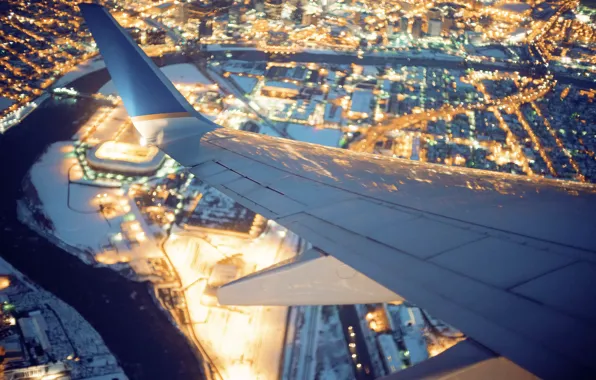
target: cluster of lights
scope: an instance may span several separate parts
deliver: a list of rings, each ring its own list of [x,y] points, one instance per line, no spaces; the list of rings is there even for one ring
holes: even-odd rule
[[[22,70],[12,64],[8,60],[4,60],[0,63],[16,77],[8,77],[2,74],[2,79],[11,84],[2,95],[18,102],[3,112],[5,115],[30,102],[52,84],[56,78],[57,73],[61,74],[70,70],[76,63],[88,59],[90,55],[87,51],[87,46],[79,42],[79,36],[80,23],[78,19],[73,19],[72,14],[77,12],[74,4],[67,4],[72,7],[72,12],[64,11],[56,7],[45,5],[46,11],[54,15],[49,18],[41,18],[29,17],[24,14],[11,12],[7,15],[2,17],[2,22],[11,28],[18,30],[23,35],[21,39],[10,33],[0,32],[0,38],[4,40],[1,46],[13,56],[32,69],[32,74],[25,77]],[[46,49],[38,49],[33,44],[37,42],[44,42],[48,40],[45,34],[49,34],[56,39],[61,39],[61,43],[54,43]],[[56,31],[54,25],[57,19],[63,19],[68,18],[69,22],[61,24],[62,28],[68,29],[70,34],[66,35]],[[27,48],[28,54],[22,54],[13,48],[13,44],[20,44]],[[64,50],[64,46],[71,46],[79,51],[74,55]],[[44,67],[36,61],[35,56],[50,63],[49,67]],[[30,83],[41,80],[38,88],[33,88]],[[67,62],[62,62],[56,58],[60,58]]]
[[[0,119],[0,133],[3,133],[11,127],[15,126],[27,115],[33,110],[37,107],[37,103],[33,102],[29,102],[10,112]]]

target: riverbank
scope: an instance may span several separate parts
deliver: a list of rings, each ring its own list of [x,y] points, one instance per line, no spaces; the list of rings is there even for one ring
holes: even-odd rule
[[[205,303],[204,290],[207,283],[195,280],[209,277],[222,258],[221,252],[213,251],[213,243],[204,242],[197,236],[174,236],[168,245],[163,243],[165,230],[148,218],[148,204],[142,205],[138,201],[144,194],[158,198],[163,175],[152,179],[149,188],[132,190],[126,185],[119,189],[107,189],[94,185],[93,181],[80,183],[79,165],[85,168],[85,162],[78,144],[71,141],[50,144],[31,168],[23,187],[23,210],[33,216],[22,219],[40,234],[80,259],[88,265],[106,267],[135,280],[143,278],[155,284],[155,298],[178,327],[199,350],[209,377],[236,379],[260,378],[275,379],[279,377],[279,360],[282,354],[286,308],[224,308]],[[295,253],[296,243],[282,250],[293,235],[272,227],[256,242],[249,242],[243,236],[233,241],[227,238],[217,244],[222,250],[242,252],[243,261],[238,263],[240,272],[257,269],[257,265],[266,266]],[[120,135],[128,136],[129,141],[139,141],[133,126],[121,123],[127,117],[122,107],[103,106],[89,121],[81,126],[89,141],[117,140]],[[184,82],[189,86],[207,80],[191,65],[172,65],[163,69],[167,76],[176,83]],[[178,195],[183,199],[195,199],[197,191],[205,194],[205,190],[190,182]],[[115,205],[114,213],[102,214],[96,207],[98,196]],[[129,225],[134,225],[136,233],[130,238],[127,231]],[[112,92],[108,83],[100,91]],[[139,236],[134,245],[127,243]],[[173,241],[190,243],[180,246]],[[178,189],[179,185],[172,188],[170,194]]]
[[[108,269],[90,267],[50,242],[39,238],[35,232],[18,222],[15,203],[22,197],[21,181],[31,166],[51,143],[70,139],[83,122],[87,120],[95,108],[94,101],[86,99],[74,100],[49,99],[28,116],[21,124],[0,137],[0,158],[7,164],[3,174],[4,185],[0,202],[0,254],[15,267],[37,283],[73,307],[98,331],[131,379],[197,379],[202,377],[197,357],[185,338],[170,322],[167,316],[154,302],[147,285],[131,281]],[[88,93],[96,92],[109,78],[107,71],[102,69],[74,81],[71,86]]]
[[[104,378],[114,380],[127,380],[126,376],[100,336],[79,313],[54,295],[37,285],[0,257],[0,271],[4,279],[9,276],[9,285],[4,284],[0,291],[3,301],[3,315],[13,317],[21,328],[12,327],[4,322],[2,327],[3,331],[0,344],[11,347],[14,359],[3,368],[4,378],[26,378],[35,373],[45,373],[49,377],[67,374],[74,379]],[[30,352],[31,342],[23,328],[31,318],[41,321],[40,326],[44,326],[36,338],[44,342],[42,347],[34,353]]]

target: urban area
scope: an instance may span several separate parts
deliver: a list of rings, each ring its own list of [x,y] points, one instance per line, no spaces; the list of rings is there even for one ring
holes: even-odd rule
[[[596,5],[572,0],[525,1],[491,0],[353,0],[219,0],[189,1],[101,1],[140,46],[163,66],[162,70],[196,109],[221,126],[357,151],[446,165],[596,183]],[[232,307],[218,305],[215,292],[218,286],[301,254],[311,244],[283,227],[247,209],[200,181],[142,138],[135,130],[111,81],[95,93],[85,93],[69,86],[73,81],[103,70],[105,66],[73,0],[4,1],[0,5],[0,134],[18,126],[20,122],[49,99],[93,99],[94,113],[70,140],[52,144],[31,169],[24,182],[18,217],[41,235],[54,240],[89,265],[111,268],[127,278],[151,283],[155,300],[197,351],[206,379],[373,379],[402,370],[434,356],[466,338],[461,333],[409,302],[342,306]],[[125,379],[124,373],[98,334],[72,309],[7,265],[0,265],[0,359],[6,378]]]
[[[110,352],[99,334],[72,308],[35,284],[4,260],[0,259],[0,350],[0,376],[5,380],[22,379],[102,379],[123,380],[127,378],[114,356]]]

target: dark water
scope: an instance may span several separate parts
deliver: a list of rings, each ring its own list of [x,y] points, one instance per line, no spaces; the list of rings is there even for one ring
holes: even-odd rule
[[[133,379],[202,379],[200,362],[185,338],[169,321],[164,312],[157,307],[150,295],[147,285],[130,281],[109,269],[93,268],[41,238],[17,221],[16,214],[16,202],[21,196],[21,181],[31,166],[48,145],[56,141],[69,140],[79,127],[92,113],[96,106],[93,100],[58,100],[50,99],[29,115],[22,123],[0,136],[0,162],[2,166],[0,173],[0,255],[31,279],[75,308],[100,333],[110,350],[115,354],[128,376]],[[104,70],[81,78],[73,86],[85,92],[95,92],[108,78],[108,73]],[[137,297],[130,297],[134,291]]]

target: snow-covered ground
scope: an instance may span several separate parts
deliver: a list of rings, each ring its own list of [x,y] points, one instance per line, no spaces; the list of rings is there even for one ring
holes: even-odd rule
[[[243,258],[244,266],[241,271],[245,274],[288,258],[295,254],[295,235],[282,233],[273,227],[258,239],[240,242],[237,249],[230,249],[233,243],[228,240],[225,245],[218,244],[212,235],[209,242],[177,228],[163,246],[172,264],[179,274],[195,335],[223,379],[229,380],[244,379],[277,379],[284,341],[287,307],[220,307],[205,301],[209,297],[205,293],[208,279],[217,262],[221,261],[227,250]]]
[[[295,140],[318,144],[333,147],[338,147],[342,134],[341,130],[337,129],[322,129],[313,127],[308,125],[298,124],[289,124],[287,128],[287,133]]]
[[[114,202],[125,202],[130,208],[128,214],[133,215],[138,220],[143,231],[150,231],[134,202],[129,201],[122,189],[102,186],[89,186],[88,182],[80,181],[77,160],[73,157],[64,157],[72,151],[72,145],[68,142],[59,142],[50,146],[31,169],[29,175],[30,182],[35,190],[37,199],[33,202],[29,196],[30,208],[40,211],[51,223],[51,230],[46,232],[51,234],[66,246],[75,249],[67,249],[88,264],[115,264],[124,262],[136,269],[139,276],[151,275],[146,263],[146,258],[162,256],[156,244],[149,234],[141,244],[115,250],[110,243],[112,238],[123,231],[121,227],[125,213],[108,217],[99,210],[98,198],[114,200]],[[69,170],[71,180],[69,184]]]
[[[307,48],[305,49],[301,50],[306,53],[320,54],[327,55],[336,55],[341,54],[337,52],[332,50],[328,50]]]
[[[362,68],[362,76],[375,78],[379,75],[379,71],[381,68],[380,66],[372,65],[363,65]]]
[[[429,358],[426,341],[423,334],[421,330],[416,330],[412,329],[402,337],[405,347],[406,347],[411,364],[414,365],[419,363]]]
[[[126,252],[118,251],[120,258],[114,257],[109,247],[110,239],[121,232],[122,214],[108,221],[100,211],[96,199],[98,195],[116,199],[120,202],[128,201],[124,190],[102,186],[90,186],[89,182],[78,184],[81,171],[77,158],[73,155],[73,146],[71,142],[60,142],[50,146],[31,169],[29,174],[32,187],[35,191],[36,206],[52,223],[52,235],[66,245],[77,249],[72,252],[80,252],[79,257],[88,263],[91,258],[89,254],[102,256],[94,257],[109,263],[116,261],[130,261],[131,266],[138,264],[137,268],[146,275],[148,268],[141,270],[140,260],[159,252],[150,238],[140,247],[132,248]],[[106,140],[113,139],[128,117],[123,107],[101,107],[75,137],[81,137],[82,131],[93,130],[87,141],[93,144]],[[176,84],[212,84],[192,64],[177,64],[161,68],[166,76]],[[144,230],[149,230],[134,202],[130,202],[130,213],[134,214]],[[82,69],[92,70],[102,66],[104,61],[91,61]],[[100,91],[106,94],[115,92],[115,88],[110,80]]]
[[[2,97],[0,97],[0,112],[14,104],[14,101],[10,99]]]
[[[527,11],[527,10],[531,9],[531,6],[525,3],[519,2],[521,3],[505,3],[498,8],[515,13],[520,14]]]
[[[186,84],[194,84],[199,83],[207,85],[212,83],[209,79],[204,76],[194,65],[186,63],[181,64],[177,64],[166,66],[161,69],[164,73],[171,81],[175,83]]]
[[[177,64],[166,66],[161,68],[162,72],[175,84],[194,84],[198,83],[205,84],[211,84],[212,82],[203,75],[193,64],[184,63],[182,64]],[[99,93],[105,95],[116,94],[117,92],[115,87],[112,81],[110,81],[100,88]]]
[[[480,49],[476,49],[477,56],[478,55],[488,57],[492,57],[496,58],[503,59],[507,58],[506,52],[499,48],[478,48]]]
[[[218,44],[209,44],[206,49],[206,51],[210,52],[221,51],[255,51],[260,50],[255,47],[253,46],[245,46],[247,47],[241,46],[231,47]]]
[[[81,77],[85,75],[99,70],[105,68],[105,64],[102,58],[98,56],[90,59],[77,65],[74,69],[67,73],[59,79],[53,84],[53,87],[60,87],[64,86]]]
[[[382,57],[400,57],[427,58],[439,60],[448,60],[461,61],[463,58],[453,55],[429,51],[415,52],[406,50],[404,51],[397,51],[390,50],[374,52],[365,51],[362,56],[363,57],[375,56]],[[295,53],[307,53],[321,55],[346,55],[357,56],[357,54],[352,51],[337,51],[326,49],[302,48],[298,48]],[[230,47],[215,44],[213,45],[208,45],[207,51],[215,52],[218,51],[262,51],[255,47],[248,46]]]
[[[249,94],[252,92],[258,81],[258,79],[256,78],[249,77],[245,76],[241,76],[233,74],[229,78],[233,79],[244,92],[245,94]]]
[[[354,379],[355,377],[351,360],[343,334],[342,329],[342,325],[340,321],[338,311],[336,306],[324,306],[322,309],[322,320],[320,324],[316,357],[318,371],[315,378],[322,380],[337,380]]]
[[[0,256],[0,275],[8,275],[13,276],[32,290],[37,290],[33,283],[30,282],[25,275],[20,272],[9,263]]]
[[[72,145],[67,142],[60,142],[51,145],[30,170],[30,180],[37,193],[40,204],[38,206],[53,224],[54,228],[51,232],[59,239],[68,245],[87,251],[95,252],[108,242],[108,236],[119,232],[119,226],[115,223],[110,225],[92,202],[96,195],[105,193],[114,196],[118,195],[118,189],[107,189],[81,185],[74,183],[69,184],[68,177],[69,169],[73,178],[78,166],[76,158],[65,158],[65,155],[72,151]],[[85,255],[82,259],[87,260]]]

